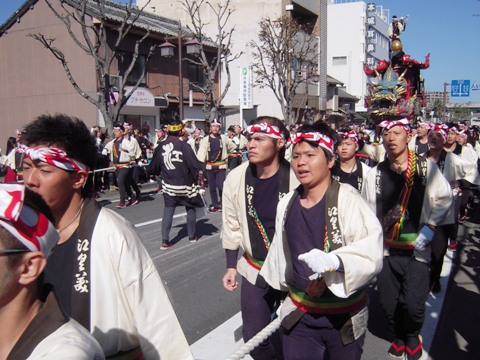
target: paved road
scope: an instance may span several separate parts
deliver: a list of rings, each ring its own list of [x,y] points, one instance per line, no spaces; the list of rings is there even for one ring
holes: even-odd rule
[[[221,213],[206,214],[198,223],[198,234],[202,236],[196,244],[190,244],[187,239],[184,208],[177,208],[170,238],[175,245],[167,251],[160,251],[161,235],[161,220],[163,205],[163,196],[154,195],[153,186],[144,186],[141,204],[117,211],[136,225],[144,244],[154,261],[161,275],[185,333],[196,359],[225,359],[242,345],[241,336],[241,321],[239,312],[239,292],[230,293],[225,291],[220,282],[225,270],[224,255],[220,242]],[[456,253],[448,251],[442,277],[442,292],[437,295],[430,295],[427,304],[426,320],[422,332],[425,347],[428,352],[421,358],[438,360],[447,359],[480,359],[480,333],[475,327],[480,321],[479,271],[480,267],[480,228],[476,225],[472,225],[464,241]],[[377,301],[377,295],[374,285],[369,290],[371,299],[370,306],[369,331],[365,342],[363,360],[385,359],[391,336]],[[105,206],[114,208],[118,195],[113,191],[99,199]]]

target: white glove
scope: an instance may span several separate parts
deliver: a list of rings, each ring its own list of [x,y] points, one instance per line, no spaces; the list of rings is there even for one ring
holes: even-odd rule
[[[199,194],[202,196],[206,195],[205,194],[205,189],[202,188],[198,190]]]
[[[103,149],[102,151],[102,155],[106,156],[107,154],[108,156],[108,152],[107,149]]]
[[[306,253],[298,255],[298,259],[305,262],[314,272],[318,274],[322,274],[326,272],[331,272],[335,271],[339,268],[340,264],[339,257],[332,253],[326,253],[316,248]]]
[[[434,231],[429,227],[425,225],[424,225],[420,231],[418,236],[414,244],[415,249],[421,250],[425,249],[432,240],[434,235]]]

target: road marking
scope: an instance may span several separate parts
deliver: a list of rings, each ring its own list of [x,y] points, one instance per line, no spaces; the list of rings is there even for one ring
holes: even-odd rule
[[[141,223],[140,223],[133,225],[137,228],[153,224],[161,222],[164,219],[162,218],[158,218],[160,219],[156,219]],[[174,215],[173,218],[176,218],[188,215],[186,213],[182,213],[180,214]]]

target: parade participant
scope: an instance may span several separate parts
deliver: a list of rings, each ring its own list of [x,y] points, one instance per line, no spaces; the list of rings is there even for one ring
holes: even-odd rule
[[[292,167],[301,185],[281,199],[277,207],[275,237],[260,274],[274,288],[288,291],[289,295],[280,309],[281,324],[284,330],[283,347],[285,359],[360,359],[367,325],[368,311],[364,287],[381,270],[382,252],[381,245],[382,233],[380,224],[359,193],[350,185],[334,182],[331,177],[331,169],[334,164],[334,145],[336,134],[326,123],[318,122],[311,126],[303,125],[291,139],[293,146]]]
[[[135,164],[136,152],[139,148],[134,146],[134,143],[125,137],[126,131],[122,124],[117,124],[114,125],[113,131],[114,139],[105,145],[103,154],[109,154],[111,162],[113,163],[116,169],[115,172],[120,194],[120,203],[115,207],[122,209],[126,207],[127,194],[130,198],[129,205],[134,205],[138,203],[138,199],[140,196],[140,190],[139,188],[134,197],[131,188],[131,184],[132,180],[131,175],[131,164]]]
[[[164,210],[162,224],[162,240],[161,250],[168,250],[172,245],[170,242],[170,231],[172,224],[174,212],[177,206],[185,206],[187,214],[187,229],[189,241],[193,243],[197,241],[196,230],[196,208],[204,206],[197,186],[201,172],[201,165],[190,146],[179,138],[183,132],[183,123],[179,120],[171,120],[168,126],[168,138],[157,147],[153,155],[152,160],[148,168],[148,173],[157,175],[161,173],[162,179],[162,185],[164,200]]]
[[[448,124],[448,128],[449,127],[446,141],[444,145],[444,149],[448,152],[452,152],[458,155],[467,161],[477,164],[478,158],[474,150],[466,146],[463,146],[457,142],[458,138],[462,138],[463,135],[458,136],[459,131],[453,123]]]
[[[356,131],[341,130],[340,133],[341,140],[337,147],[338,162],[337,160],[331,171],[333,179],[339,182],[350,184],[360,192],[362,191],[363,184],[363,180],[370,168],[358,158],[355,156],[359,148],[358,141],[358,137]]]
[[[428,133],[430,129],[431,125],[426,122],[417,122],[417,132],[415,136],[413,136],[408,145],[409,149],[414,151],[418,154],[423,154],[428,151],[429,147],[428,146]]]
[[[0,271],[2,278],[0,289],[0,359],[64,359],[69,358],[89,360],[105,358],[101,347],[88,331],[75,321],[69,318],[61,309],[51,288],[43,285],[42,277],[48,258],[59,238],[53,222],[53,214],[39,195],[25,189],[21,184],[0,185]]]
[[[91,189],[85,186],[89,169],[94,165],[96,153],[95,142],[88,129],[82,121],[61,114],[41,116],[26,126],[24,138],[29,147],[25,154],[24,169],[26,186],[41,195],[52,210],[60,237],[59,243],[50,257],[45,273],[45,282],[53,285],[58,296],[60,304],[67,314],[83,325],[98,341],[107,357],[120,356],[133,359],[143,354],[146,359],[192,359],[191,352],[160,277],[151,259],[131,224],[112,210],[101,207],[88,196]]]
[[[419,335],[424,321],[426,300],[429,292],[429,265],[431,258],[431,242],[434,236],[436,226],[443,224],[452,202],[452,196],[450,186],[434,163],[408,149],[408,143],[411,137],[409,123],[407,119],[392,121],[385,121],[381,123],[383,143],[388,157],[369,172],[364,185],[363,194],[377,215],[383,225],[384,233],[384,253],[383,268],[377,279],[380,303],[395,336],[388,353],[392,356],[401,357],[405,355],[408,360],[419,359],[422,354],[422,343]]]
[[[235,145],[225,135],[221,134],[221,123],[215,118],[210,125],[210,135],[203,138],[200,143],[200,147],[197,154],[197,159],[206,164],[205,168],[206,175],[208,182],[210,195],[212,203],[209,207],[209,212],[214,212],[221,210],[221,206],[223,186],[226,176],[228,154],[235,151]]]
[[[192,138],[187,141],[187,142],[192,148],[192,149],[196,155],[197,154],[200,146],[200,143],[203,138],[202,133],[201,135],[201,130],[197,128],[195,128]]]
[[[456,180],[463,180],[467,181],[471,184],[480,185],[480,177],[476,165],[465,160],[451,152],[446,152],[443,147],[447,137],[447,126],[435,124],[431,129],[428,136],[430,150],[423,155],[436,164],[452,187],[455,186]],[[432,252],[430,278],[430,288],[433,293],[437,293],[441,291],[440,277],[442,269],[444,256],[447,250],[449,237],[454,236],[453,228],[455,221],[454,211],[450,209],[449,213],[442,225],[437,227],[432,243],[431,248]]]
[[[135,175],[138,171],[138,165],[142,165],[142,150],[140,145],[135,136],[134,131],[133,125],[126,122],[123,123],[125,129],[123,137],[122,146],[123,147],[128,150],[131,155],[131,166],[127,167],[128,171],[126,179],[126,191],[130,199],[129,201],[129,205],[134,205],[138,204],[141,195],[141,191],[135,179]],[[132,193],[135,192],[135,195]]]
[[[232,135],[229,139],[235,144],[236,150],[229,154],[228,161],[228,167],[231,171],[242,163],[243,154],[246,149],[247,143],[247,139],[241,132],[241,128],[239,125],[235,125],[232,129]]]
[[[252,121],[247,128],[248,138],[247,147],[250,155],[249,160],[230,172],[225,180],[223,199],[222,245],[226,252],[227,270],[223,278],[223,286],[230,291],[238,289],[237,272],[242,275],[241,294],[242,329],[244,341],[248,341],[268,324],[276,307],[286,294],[269,287],[258,273],[266,256],[274,235],[276,210],[279,199],[299,184],[289,164],[284,158],[284,148],[289,133],[278,118],[263,116]],[[249,354],[255,359],[276,359],[276,351],[268,338]],[[238,252],[241,247],[243,255],[237,263]]]

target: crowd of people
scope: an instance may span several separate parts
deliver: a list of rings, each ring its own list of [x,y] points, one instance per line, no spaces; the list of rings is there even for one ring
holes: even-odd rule
[[[141,199],[140,179],[158,182],[164,201],[161,250],[171,249],[170,232],[176,206],[185,206],[189,242],[198,242],[196,209],[207,207],[210,212],[222,211],[221,237],[226,259],[226,271],[221,282],[227,291],[240,291],[244,342],[249,341],[270,322],[276,311],[280,318],[279,343],[267,338],[249,354],[255,359],[360,359],[367,329],[368,311],[367,285],[374,285],[393,336],[389,356],[417,360],[422,356],[421,330],[425,316],[425,303],[429,292],[440,293],[440,275],[447,248],[455,249],[458,223],[469,217],[468,187],[480,186],[478,129],[459,124],[410,123],[407,119],[385,120],[372,131],[354,124],[335,131],[326,122],[289,126],[273,116],[254,118],[245,129],[237,125],[223,130],[221,122],[214,120],[203,130],[175,119],[155,130],[156,139],[150,139],[150,134],[127,123],[115,124],[111,140],[99,127],[90,129],[79,119],[60,114],[40,116],[8,140],[7,153],[1,160],[3,181],[0,185],[0,267],[6,275],[0,283],[0,316],[1,324],[0,358],[65,358],[67,353],[77,359],[121,358],[126,359],[189,359],[193,358],[169,298],[153,262],[131,224],[114,211],[101,206],[94,200],[97,193],[117,185],[120,198],[117,209],[136,205]],[[211,204],[205,201],[207,184]]]

